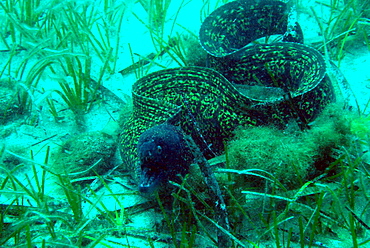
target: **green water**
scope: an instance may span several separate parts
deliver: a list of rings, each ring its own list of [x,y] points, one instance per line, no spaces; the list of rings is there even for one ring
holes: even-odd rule
[[[129,149],[122,149],[130,118],[150,120],[145,125],[154,125],[157,117],[142,110],[131,89],[137,80],[151,73],[167,69],[194,66],[209,67],[212,61],[199,42],[200,26],[208,16],[228,1],[192,0],[187,1],[155,0],[59,1],[5,0],[0,2],[0,136],[0,247],[369,247],[369,161],[368,151],[370,147],[368,105],[370,97],[369,46],[370,1],[292,1],[285,12],[290,22],[298,22],[302,30],[305,45],[316,50],[325,61],[326,71],[336,95],[336,100],[307,122],[299,115],[301,109],[287,105],[294,114],[277,127],[268,122],[264,125],[224,128],[224,122],[213,122],[215,129],[208,129],[203,117],[221,113],[238,118],[238,111],[262,109],[274,99],[290,100],[285,88],[265,86],[260,74],[253,74],[253,87],[233,84],[231,79],[228,83],[244,97],[267,102],[252,105],[220,108],[218,103],[225,92],[214,95],[210,105],[204,106],[207,112],[191,112],[198,103],[186,98],[198,93],[196,84],[188,88],[195,91],[176,92],[166,95],[147,89],[148,97],[159,97],[179,103],[187,118],[181,117],[179,126],[186,122],[191,123],[194,133],[185,133],[195,138],[195,158],[185,178],[166,181],[152,194],[141,194],[138,189],[140,170],[135,142],[128,138]],[[212,151],[212,141],[223,129],[230,131],[214,155],[202,151],[207,147]],[[281,36],[258,37],[253,44],[281,41]],[[296,64],[290,74],[301,75],[295,71],[313,69]],[[268,96],[257,96],[271,91]],[[239,29],[236,38],[243,34]],[[269,20],[268,14],[261,22]],[[155,89],[155,82],[149,85]]]

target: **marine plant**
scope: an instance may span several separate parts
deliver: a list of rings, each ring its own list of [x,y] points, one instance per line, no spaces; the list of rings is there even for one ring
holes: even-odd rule
[[[67,174],[55,174],[52,169],[52,161],[49,161],[50,148],[48,145],[45,149],[45,159],[43,163],[34,162],[32,149],[29,159],[7,150],[3,150],[7,155],[19,158],[23,163],[11,169],[6,167],[3,160],[0,167],[2,174],[0,182],[0,192],[2,196],[2,203],[0,209],[0,245],[5,246],[9,244],[31,247],[35,245],[46,246],[93,247],[99,244],[109,247],[113,246],[114,241],[105,240],[107,234],[111,235],[115,232],[123,232],[128,229],[126,225],[129,217],[121,202],[121,196],[113,191],[105,179],[98,175],[96,183],[100,184],[113,197],[120,208],[111,212],[102,200],[104,194],[98,193],[91,186],[86,190],[73,183]],[[62,199],[55,199],[55,190],[61,193]],[[27,166],[31,166],[32,174],[24,173]],[[46,189],[49,184],[53,183],[53,190]],[[100,220],[96,222],[95,217],[98,213]],[[95,226],[100,226],[99,230]]]
[[[62,98],[74,114],[76,119],[77,125],[83,128],[84,124],[84,114],[90,110],[91,106],[97,98],[99,85],[92,86],[91,73],[90,75],[91,67],[91,58],[86,58],[84,63],[77,57],[65,57],[61,59],[64,61],[60,63],[65,74],[71,78],[73,87],[70,86],[71,82],[64,80],[59,81],[59,84],[62,90],[55,90]]]
[[[369,131],[370,123],[370,116],[368,115],[364,115],[366,116],[362,116],[357,119],[354,119],[351,123],[351,132],[352,132],[357,136],[362,139],[369,139],[370,129]]]
[[[176,22],[181,9],[188,3],[183,0],[180,2],[174,15],[170,18],[167,14],[169,8],[171,4],[171,0],[143,0],[139,1],[142,6],[147,13],[148,17],[147,21],[140,17],[135,14],[133,15],[148,29],[153,44],[156,51],[155,55],[151,57],[151,61],[158,57],[160,57],[167,53],[173,61],[177,63],[179,66],[183,66],[187,65],[186,59],[184,54],[183,35],[178,32],[174,34],[174,31],[176,27]],[[170,30],[166,29],[166,27],[170,27]]]
[[[172,183],[176,188],[171,195],[172,200],[167,197],[158,198],[160,211],[164,215],[166,226],[163,230],[171,236],[174,247],[183,247],[179,244],[205,242],[220,247],[215,238],[215,229],[227,235],[233,243],[232,247],[263,247],[268,244],[278,247],[332,247],[349,246],[358,247],[369,242],[365,234],[369,228],[365,221],[368,217],[367,186],[369,182],[368,163],[357,144],[358,140],[349,130],[350,121],[356,118],[349,110],[344,116],[342,111],[332,107],[312,125],[311,129],[302,133],[292,130],[281,131],[281,136],[276,135],[276,129],[272,128],[271,133],[263,131],[267,144],[276,139],[286,152],[282,163],[269,168],[268,164],[279,159],[261,159],[261,165],[248,167],[255,157],[246,153],[243,154],[251,159],[247,162],[235,158],[234,149],[263,149],[259,146],[247,148],[229,145],[225,156],[213,159],[212,166],[224,161],[225,167],[216,169],[217,177],[226,198],[231,230],[226,230],[220,226],[214,215],[214,210],[207,192],[198,179],[187,176],[181,184]],[[289,146],[295,147],[294,142],[283,140],[289,137],[289,131],[294,138],[301,135],[307,144],[303,143],[294,148],[295,153],[300,149],[306,153],[312,139],[321,155],[308,154],[318,162],[308,161],[312,168],[303,168],[299,158],[289,158],[295,156]],[[192,236],[193,230],[202,233],[202,237]],[[283,173],[276,173],[275,171],[280,165]],[[256,139],[245,133],[246,139]],[[290,166],[283,163],[291,159]],[[286,174],[293,177],[286,181]],[[270,153],[276,148],[272,148],[266,152]],[[235,163],[241,166],[235,169]],[[285,153],[281,150],[277,153]]]
[[[73,85],[60,84],[62,93],[61,97],[76,115],[80,117],[80,112],[86,112],[89,107],[86,105],[94,103],[93,96],[98,90],[97,88],[106,72],[111,72],[115,70],[119,46],[119,33],[126,8],[126,4],[120,5],[106,2],[104,9],[107,15],[107,19],[102,17],[95,5],[91,5],[84,3],[53,1],[45,3],[36,0],[28,1],[8,1],[0,3],[0,10],[4,13],[5,23],[1,32],[1,37],[4,44],[9,50],[5,51],[10,54],[8,61],[1,70],[1,77],[6,76],[19,86],[19,104],[25,112],[29,111],[40,94],[34,95],[38,82],[46,69],[50,69],[53,74],[58,74],[61,70],[68,76],[73,78]],[[83,70],[73,68],[75,62],[86,69],[92,65],[98,64],[101,69],[96,79],[97,83],[93,86],[81,75],[77,75]],[[56,120],[61,120],[62,117],[58,116],[59,106],[56,106],[55,101],[47,100],[50,111]],[[18,67],[14,69],[13,62],[19,59],[19,53],[26,54]],[[116,27],[114,40],[111,36],[112,27]],[[38,56],[38,61],[32,66],[31,61]],[[38,103],[47,97],[42,96]],[[45,96],[51,92],[43,92]]]
[[[169,7],[171,3],[171,0],[141,0],[139,2],[147,13],[148,15],[148,26],[152,31],[151,35],[155,35],[158,37],[163,39],[165,34],[165,24],[167,20],[168,16],[167,15]]]
[[[44,72],[48,72],[49,80],[59,80],[61,89],[57,93],[77,117],[79,123],[83,122],[83,114],[88,112],[99,96],[99,87],[106,72],[114,70],[119,44],[119,34],[111,40],[112,22],[121,25],[125,8],[107,1],[104,9],[110,17],[104,20],[94,5],[80,5],[74,2],[52,1],[18,1],[8,0],[0,2],[0,10],[4,23],[1,27],[1,40],[6,48],[2,53],[10,54],[0,70],[1,80],[18,90],[14,98],[23,112],[32,112],[37,120],[43,101],[47,101],[51,113],[57,122],[61,120],[60,108],[52,91],[38,87]],[[91,247],[101,244],[105,234],[96,230],[94,221],[88,217],[92,210],[98,211],[109,220],[113,219],[110,211],[101,206],[101,194],[93,200],[87,197],[84,190],[74,183],[68,174],[55,174],[50,168],[53,162],[49,162],[50,147],[46,146],[37,152],[45,152],[44,163],[37,162],[34,157],[35,151],[28,147],[23,149],[31,152],[29,157],[10,152],[4,144],[1,148],[0,183],[1,204],[0,213],[0,242],[1,246],[10,244],[29,247],[36,246],[44,247],[48,246]],[[125,211],[117,211],[117,215],[108,232],[112,233],[125,227],[125,218],[120,215]],[[62,204],[54,198],[56,193],[48,191],[47,184],[66,197]],[[98,64],[100,68],[94,81],[91,71],[91,64]],[[11,156],[22,162],[14,167],[8,166]],[[82,202],[88,202],[89,207],[87,211],[83,210]],[[69,77],[70,81],[62,81],[61,76]],[[94,54],[99,60],[94,60]],[[110,247],[107,241],[104,245]]]
[[[228,0],[218,0],[214,2],[215,1],[207,0],[202,0],[203,3],[200,12],[200,21],[203,22],[206,17],[209,16],[210,13],[220,6],[230,1]]]
[[[339,61],[339,65],[345,53],[345,49],[350,46],[356,44],[364,44],[370,49],[369,37],[370,33],[370,13],[368,10],[370,6],[370,1],[363,1],[351,0],[342,2],[335,0],[328,4],[323,2],[319,3],[330,9],[329,12],[329,16],[327,20],[319,20],[317,13],[312,9],[319,23],[324,40],[324,45],[330,53],[331,58]]]
[[[367,138],[369,117],[364,115],[351,120],[351,133],[346,133],[349,142],[327,149],[317,165],[326,164],[324,169],[310,175],[302,171],[304,159],[297,159],[292,155],[284,161],[284,167],[276,168],[278,172],[274,176],[266,165],[263,169],[249,168],[241,159],[237,160],[233,154],[235,150],[229,147],[225,156],[219,158],[226,166],[216,172],[227,201],[231,230],[226,230],[218,224],[206,187],[187,178],[181,184],[171,183],[176,190],[170,195],[170,200],[158,197],[158,203],[137,201],[132,207],[125,207],[127,193],[120,193],[117,184],[128,188],[133,186],[121,179],[126,175],[109,173],[90,177],[94,183],[83,188],[74,183],[80,179],[72,179],[66,174],[58,175],[51,170],[53,161],[49,159],[50,148],[44,147],[45,158],[43,164],[34,160],[34,151],[30,151],[28,157],[21,156],[6,149],[4,144],[0,150],[1,163],[0,188],[1,199],[0,214],[0,246],[10,245],[32,247],[62,246],[75,247],[115,246],[132,247],[131,238],[139,238],[152,248],[159,244],[178,247],[194,247],[205,243],[210,246],[218,246],[213,230],[224,233],[233,243],[232,247],[263,247],[267,245],[279,247],[290,247],[294,245],[302,247],[365,247],[370,241],[366,235],[368,231],[369,207],[368,191],[370,175],[366,152],[360,146]],[[109,16],[105,20],[101,19],[96,8],[54,1],[51,8],[42,8],[42,1],[19,1],[7,0],[0,3],[0,7],[7,17],[2,39],[10,56],[1,71],[0,77],[22,88],[17,96],[26,110],[35,106],[36,87],[45,71],[52,72],[53,77],[60,74],[69,77],[70,81],[59,79],[61,89],[57,93],[74,114],[82,116],[91,109],[100,96],[99,89],[104,74],[115,70],[119,38],[112,42],[108,28],[113,23],[121,23],[126,7],[109,0],[104,1],[103,11]],[[361,37],[367,33],[368,20],[349,13],[362,4],[354,0],[345,2],[348,6],[340,14],[339,1],[332,1],[333,23],[342,19],[346,22],[345,30],[327,30],[327,45],[337,44],[332,52],[341,58],[354,30]],[[158,7],[160,15],[150,18],[159,35],[154,35],[153,40],[156,44],[158,57],[170,44],[171,38],[179,38],[178,46],[171,46],[168,53],[173,60],[177,59],[179,64],[186,65],[178,55],[184,51],[182,36],[177,34],[173,37],[161,36],[165,20],[160,16],[166,13],[166,2]],[[149,211],[148,209],[160,212],[164,218],[158,218],[155,226],[160,233],[130,225],[137,213]],[[56,121],[61,119],[60,108],[54,98],[46,98],[52,115]],[[96,81],[91,74],[92,56],[96,53],[102,66]],[[20,165],[10,169],[6,164],[3,154],[15,157],[21,161]],[[47,184],[53,184],[57,179],[57,185],[53,185],[64,199],[54,199],[55,195],[47,190]],[[13,66],[18,54],[26,52],[26,56],[18,68]],[[212,8],[210,1],[204,1],[203,13],[209,13]],[[117,208],[111,210],[105,196],[112,197]],[[279,138],[286,143],[287,139],[276,136],[276,130],[270,130],[271,140]],[[31,60],[36,57],[42,57],[36,64]],[[290,178],[281,176],[287,169]],[[301,146],[311,145],[308,138]],[[79,11],[84,11],[86,15],[79,17]],[[349,123],[342,123],[344,128],[349,127]],[[332,129],[341,135],[341,129]],[[128,241],[124,245],[118,238]],[[317,132],[315,137],[320,137],[322,133]],[[316,123],[307,123],[313,127]],[[298,179],[292,184],[292,178]],[[135,195],[133,189],[130,194]]]

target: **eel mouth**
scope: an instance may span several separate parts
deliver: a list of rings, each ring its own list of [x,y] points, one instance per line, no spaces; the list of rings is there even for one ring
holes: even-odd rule
[[[140,179],[139,190],[142,193],[149,194],[154,192],[158,187],[161,183],[162,179],[162,173],[156,173],[152,171],[147,168],[146,168],[142,170]]]

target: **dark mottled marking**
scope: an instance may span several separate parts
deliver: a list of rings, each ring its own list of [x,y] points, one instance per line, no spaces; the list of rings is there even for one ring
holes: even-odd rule
[[[334,100],[334,91],[330,81],[326,76],[326,65],[323,56],[317,51],[311,47],[303,45],[303,34],[301,29],[294,17],[294,13],[285,2],[273,0],[241,0],[228,3],[215,10],[205,20],[200,29],[200,42],[209,55],[209,66],[222,74],[241,92],[257,102],[253,105],[253,109],[264,113],[267,118],[264,122],[271,123],[283,128],[293,117],[302,128],[307,128],[307,123],[311,122],[329,102]],[[282,35],[282,42],[275,42],[268,44],[255,43],[256,39],[264,38],[268,39],[271,35]]]
[[[303,35],[299,25],[290,16],[291,12],[285,3],[279,1],[265,0],[256,1],[250,0],[241,0],[226,4],[213,12],[203,23],[200,32],[200,41],[203,47],[209,54],[209,64],[213,69],[198,67],[187,67],[168,69],[152,73],[138,80],[133,86],[133,114],[124,126],[121,136],[121,152],[124,163],[128,169],[135,169],[138,175],[143,171],[141,191],[150,191],[157,182],[170,180],[176,172],[183,174],[189,160],[180,156],[181,162],[162,155],[164,160],[153,163],[147,163],[147,150],[154,154],[157,142],[141,142],[140,136],[153,138],[167,128],[163,123],[174,125],[185,135],[191,137],[207,159],[214,157],[224,151],[224,144],[231,136],[236,126],[251,126],[271,124],[284,127],[293,119],[306,125],[315,118],[328,103],[334,99],[334,92],[330,81],[326,75],[325,61],[322,55],[314,49],[303,44]],[[280,34],[283,42],[250,45],[255,39]],[[149,170],[151,164],[157,164],[153,168],[159,168],[172,164],[176,170],[166,175]],[[139,160],[137,146],[139,142]],[[177,164],[186,164],[183,168]]]
[[[180,127],[186,135],[190,135],[208,159],[223,152],[225,139],[231,136],[235,127],[239,125],[260,125],[265,117],[258,111],[248,109],[254,102],[242,94],[227,80],[220,74],[212,69],[200,67],[182,67],[154,72],[138,80],[133,86],[133,113],[123,128],[121,136],[121,147],[124,163],[129,169],[140,168],[137,156],[137,149],[136,145],[141,134],[153,126],[167,122]]]
[[[283,35],[283,41],[303,43],[303,34],[298,22],[294,26],[295,36],[288,35],[289,10],[287,4],[280,1],[272,1],[266,0],[262,1],[248,0],[241,0],[228,3],[218,8],[207,17],[202,24],[199,35],[201,44],[208,53],[216,57],[223,57],[244,48],[245,46],[259,38],[266,37],[273,35]]]

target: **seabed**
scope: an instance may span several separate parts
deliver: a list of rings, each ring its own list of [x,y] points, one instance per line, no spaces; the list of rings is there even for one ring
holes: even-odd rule
[[[335,89],[343,89],[343,76],[347,81],[345,93],[349,99],[338,93],[337,102],[329,105],[307,130],[301,131],[292,126],[283,130],[271,127],[239,127],[234,136],[226,145],[225,153],[208,161],[213,169],[225,200],[229,223],[228,230],[219,225],[214,206],[199,168],[195,164],[182,183],[172,182],[165,188],[150,196],[139,194],[136,178],[122,164],[119,135],[133,108],[131,87],[140,77],[160,70],[191,65],[204,65],[206,54],[198,42],[200,25],[211,12],[230,1],[224,0],[194,0],[182,1],[160,0],[106,0],[102,1],[74,0],[6,0],[0,2],[0,62],[0,247],[262,247],[370,247],[370,158],[368,153],[370,148],[370,1],[300,0],[292,1],[305,38],[305,44],[314,47],[337,66],[343,75],[337,75]],[[229,240],[225,243],[219,242],[218,237]]]

